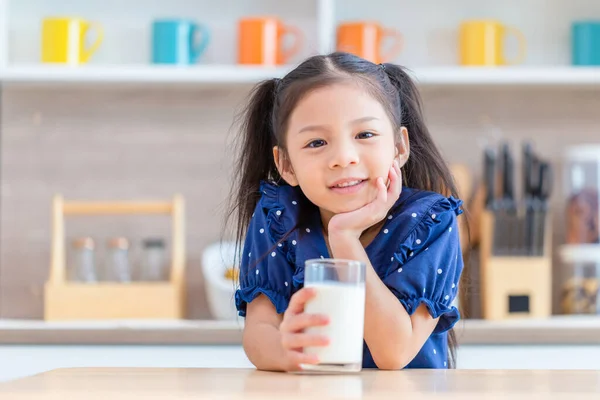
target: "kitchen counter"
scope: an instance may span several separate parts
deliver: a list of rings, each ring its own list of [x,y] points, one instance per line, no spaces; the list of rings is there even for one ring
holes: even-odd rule
[[[0,320],[0,344],[161,344],[210,345],[241,344],[243,321],[186,320],[178,321],[101,321],[79,322],[49,322],[34,320]],[[461,345],[478,344],[584,344],[593,345],[600,344],[600,317],[590,316],[559,316],[542,320],[527,319],[500,321],[472,320],[461,320],[456,326],[457,337]]]
[[[497,399],[509,397],[513,399],[542,399],[547,400],[573,398],[580,399],[597,399],[600,392],[600,371],[561,371],[453,370],[364,371],[351,375],[311,375],[265,372],[252,369],[241,369],[113,368],[74,368],[55,370],[0,385],[0,397],[15,400],[33,399],[38,400],[74,398],[119,400],[137,398],[181,399],[186,398],[207,399],[312,399],[317,398],[374,399],[401,398],[406,400],[435,398],[454,399]]]

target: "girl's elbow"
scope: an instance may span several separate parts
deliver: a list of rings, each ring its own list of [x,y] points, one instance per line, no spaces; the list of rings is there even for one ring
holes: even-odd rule
[[[374,362],[379,370],[401,370],[405,368],[410,362],[413,359],[402,353],[395,354],[387,354],[383,357],[374,358]]]

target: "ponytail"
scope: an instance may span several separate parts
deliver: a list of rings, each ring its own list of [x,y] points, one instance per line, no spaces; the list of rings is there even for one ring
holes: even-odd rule
[[[279,175],[273,157],[273,147],[276,143],[273,127],[273,113],[279,79],[270,79],[259,84],[251,91],[248,104],[238,117],[238,121],[241,121],[241,129],[237,132],[236,147],[237,160],[233,166],[232,182],[230,191],[228,212],[225,217],[225,226],[232,217],[235,221],[235,241],[239,247],[241,244],[255,207],[260,197],[260,181],[273,179],[278,180]]]

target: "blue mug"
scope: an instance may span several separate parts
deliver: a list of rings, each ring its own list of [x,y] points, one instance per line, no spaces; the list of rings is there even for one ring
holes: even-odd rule
[[[600,21],[578,21],[573,23],[571,29],[572,51],[572,64],[576,66],[595,66],[600,65]]]
[[[168,20],[158,20],[153,22],[152,27],[152,62],[156,64],[194,64],[205,50],[210,40],[210,33],[207,27],[189,20],[179,19],[170,19]],[[200,36],[199,40],[196,39]]]

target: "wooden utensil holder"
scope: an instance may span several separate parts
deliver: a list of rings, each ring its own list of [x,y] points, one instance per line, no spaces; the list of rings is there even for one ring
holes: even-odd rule
[[[480,281],[482,308],[482,318],[490,320],[512,319],[523,318],[545,318],[551,315],[552,268],[551,253],[551,217],[549,213],[546,217],[545,224],[542,256],[495,256],[492,252],[495,219],[493,213],[487,210],[482,212],[480,223],[481,230],[480,255]]]
[[[44,320],[112,319],[182,319],[185,314],[185,289],[184,285],[185,251],[184,200],[181,195],[175,195],[171,202],[86,202],[74,201],[66,202],[61,195],[56,195],[53,200],[52,213],[52,230],[51,261],[49,278],[45,285]],[[126,283],[108,282],[88,283],[67,281],[66,276],[65,216],[88,215],[122,215],[125,214],[166,214],[172,216],[172,256],[169,280],[164,282],[136,282]]]

